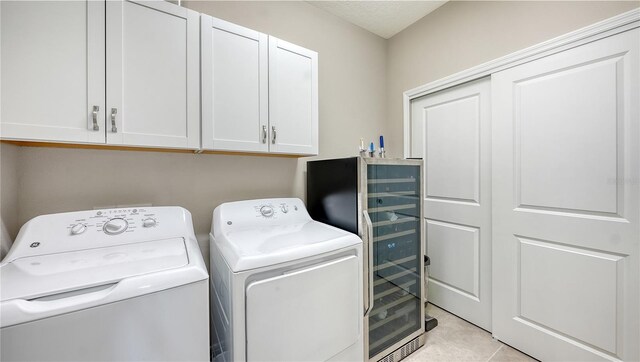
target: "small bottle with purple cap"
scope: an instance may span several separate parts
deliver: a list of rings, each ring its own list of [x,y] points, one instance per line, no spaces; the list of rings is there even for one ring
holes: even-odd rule
[[[379,140],[379,157],[381,158],[385,158],[384,140],[383,135],[380,135]]]

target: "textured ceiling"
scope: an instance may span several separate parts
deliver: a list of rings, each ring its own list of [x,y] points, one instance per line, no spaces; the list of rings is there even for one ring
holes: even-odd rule
[[[442,5],[447,1],[443,1],[306,1],[309,3],[325,10],[386,39],[391,37]]]

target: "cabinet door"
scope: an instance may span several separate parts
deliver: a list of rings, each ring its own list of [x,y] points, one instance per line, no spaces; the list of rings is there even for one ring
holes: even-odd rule
[[[268,54],[267,35],[224,21],[202,14],[201,24],[202,144],[203,149],[258,152],[268,152]]]
[[[87,143],[104,143],[104,100],[105,59],[104,48],[104,2],[94,1],[39,2],[25,1],[1,1],[0,6],[0,39],[1,55],[0,84],[0,136],[4,139],[17,139]],[[97,107],[94,126],[94,106]]]
[[[306,49],[270,36],[269,41],[269,89],[270,151],[276,153],[284,153],[314,155],[318,153],[318,56],[316,52]]]
[[[107,144],[199,149],[199,60],[198,13],[163,1],[107,1]]]
[[[635,361],[640,359],[639,273],[640,241],[640,107],[640,28],[629,31],[520,65],[495,74],[492,79],[493,103],[493,333],[495,337],[541,360],[586,360]]]

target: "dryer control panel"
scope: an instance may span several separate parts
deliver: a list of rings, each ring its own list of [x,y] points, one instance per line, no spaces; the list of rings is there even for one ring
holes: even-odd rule
[[[302,200],[295,198],[282,198],[280,199],[263,199],[242,201],[226,203],[218,206],[214,211],[212,226],[214,233],[225,232],[250,228],[258,228],[262,226],[272,226],[279,225],[298,224],[312,221]]]
[[[287,202],[287,200],[263,200],[266,202],[261,202],[254,205],[254,209],[257,213],[256,217],[273,218],[283,217],[290,212],[295,213],[300,210],[300,206],[295,202]]]
[[[3,262],[22,257],[47,254],[125,244],[179,237],[184,237],[193,233],[193,228],[189,212],[181,207],[143,207],[139,208],[106,209],[63,213],[39,216],[27,222],[21,229],[12,248]]]

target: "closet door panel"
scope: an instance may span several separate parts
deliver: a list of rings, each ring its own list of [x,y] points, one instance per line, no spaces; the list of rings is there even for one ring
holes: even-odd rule
[[[491,330],[491,279],[492,275],[491,264],[491,97],[490,80],[486,78],[441,91],[413,101],[412,106],[414,125],[419,125],[423,132],[420,143],[424,147],[421,151],[425,164],[424,200],[426,240],[425,250],[431,261],[428,290],[429,301],[487,330]]]
[[[640,64],[639,60],[640,30],[635,29],[524,64],[493,75],[493,274],[494,278],[493,331],[495,337],[541,360],[640,360],[640,349],[637,342],[640,337],[639,293],[640,285],[640,183],[634,181],[640,179]]]

